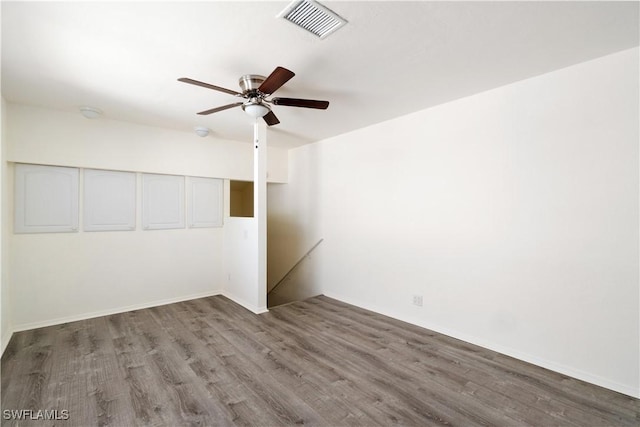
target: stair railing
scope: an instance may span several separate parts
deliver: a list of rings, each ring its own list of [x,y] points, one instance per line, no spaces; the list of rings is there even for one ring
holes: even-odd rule
[[[268,293],[268,295],[275,291],[281,284],[285,282],[288,278],[305,259],[309,257],[312,252],[322,243],[324,239],[322,238],[297,261],[294,265],[276,284]]]

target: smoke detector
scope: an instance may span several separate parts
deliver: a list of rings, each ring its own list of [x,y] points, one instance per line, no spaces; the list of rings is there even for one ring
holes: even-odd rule
[[[290,22],[323,39],[345,25],[347,21],[326,7],[314,0],[295,0],[275,17],[282,18]]]

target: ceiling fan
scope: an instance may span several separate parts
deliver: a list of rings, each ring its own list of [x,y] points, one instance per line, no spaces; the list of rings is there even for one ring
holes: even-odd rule
[[[177,80],[179,81],[215,90],[246,99],[245,100],[199,112],[198,115],[206,115],[236,107],[241,106],[244,111],[255,118],[262,117],[269,127],[281,123],[271,109],[269,104],[317,109],[327,109],[329,105],[328,101],[291,98],[268,98],[295,75],[292,71],[279,66],[267,77],[250,74],[240,77],[239,83],[242,93],[221,87],[184,77]]]

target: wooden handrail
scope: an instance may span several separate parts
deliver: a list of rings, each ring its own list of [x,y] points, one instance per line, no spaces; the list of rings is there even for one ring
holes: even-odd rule
[[[302,262],[302,261],[310,255],[312,251],[313,251],[321,244],[324,239],[322,238],[295,263],[294,265],[282,278],[268,293],[267,295],[272,293],[273,292],[283,283]]]

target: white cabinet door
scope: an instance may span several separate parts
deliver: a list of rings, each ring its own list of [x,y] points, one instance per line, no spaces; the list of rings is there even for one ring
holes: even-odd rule
[[[83,174],[84,180],[84,203],[83,230],[88,231],[104,231],[135,230],[136,216],[136,174],[129,172],[121,172],[102,170],[85,169]]]
[[[150,174],[142,174],[142,195],[143,199],[142,214],[142,225],[144,230],[173,229],[185,228],[185,178],[181,176]]]
[[[15,218],[14,229],[16,233],[76,232],[78,228],[79,194],[79,169],[73,168],[20,164],[15,164]]]
[[[188,177],[188,205],[188,226],[191,228],[205,228],[222,227],[223,223],[223,179],[204,178]]]

